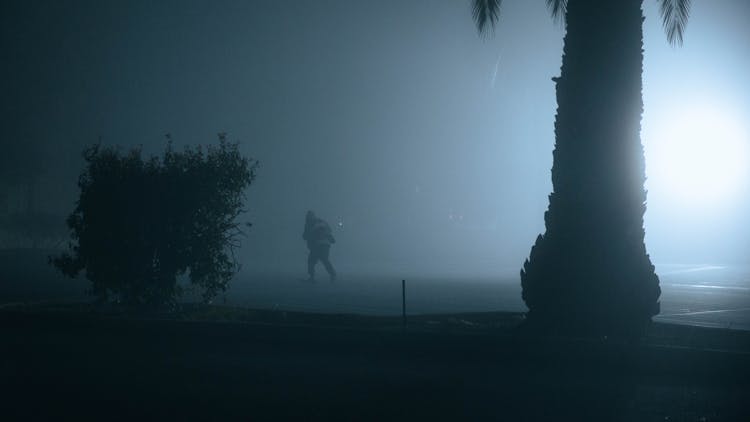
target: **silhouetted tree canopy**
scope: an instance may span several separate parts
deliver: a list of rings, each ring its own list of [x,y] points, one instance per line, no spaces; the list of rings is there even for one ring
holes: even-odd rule
[[[657,0],[660,9],[660,13],[662,20],[662,25],[670,43],[682,45],[684,32],[690,13],[691,4],[692,0]],[[502,0],[472,0],[472,15],[480,33],[484,33],[489,29],[494,28],[500,17],[500,9],[502,4]],[[546,4],[553,18],[561,22],[565,22],[565,17],[567,10],[569,0],[546,0]],[[611,0],[621,2],[624,0]],[[593,4],[599,1],[593,0]]]
[[[181,152],[174,151],[170,141],[162,157],[152,156],[144,159],[140,147],[123,154],[115,148],[96,145],[84,150],[85,168],[79,179],[80,196],[73,212],[67,219],[72,238],[68,251],[52,260],[55,267],[72,278],[83,271],[92,283],[93,293],[101,300],[116,299],[127,304],[163,305],[174,301],[181,292],[176,281],[178,275],[187,273],[192,284],[202,290],[203,298],[208,301],[219,292],[224,291],[238,266],[233,253],[243,232],[236,220],[243,211],[244,191],[255,178],[258,162],[240,155],[237,144],[228,142],[224,134],[220,134],[218,144],[206,147],[186,148]]]

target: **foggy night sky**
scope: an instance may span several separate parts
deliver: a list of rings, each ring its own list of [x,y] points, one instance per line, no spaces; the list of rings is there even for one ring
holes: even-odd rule
[[[178,145],[214,143],[217,132],[224,131],[261,165],[258,178],[248,191],[248,220],[254,223],[241,255],[246,269],[255,270],[303,270],[305,249],[301,236],[305,210],[312,209],[334,225],[341,219],[344,228],[336,229],[333,262],[345,270],[364,270],[516,274],[538,233],[544,232],[543,217],[550,191],[555,105],[553,77],[559,75],[563,29],[550,18],[544,1],[510,0],[503,2],[502,17],[494,36],[484,40],[477,35],[467,1],[170,1],[4,1],[0,7],[1,54],[0,131],[3,148],[21,142],[38,154],[13,162],[20,168],[39,168],[40,207],[63,216],[72,211],[83,147],[98,141],[128,148],[142,143],[148,152],[162,152],[168,132]],[[655,0],[645,0],[644,136],[671,103],[707,97],[730,108],[750,130],[750,5],[747,0],[694,0],[683,48],[669,46],[660,24]],[[727,209],[696,215],[651,194],[646,218],[647,248],[655,263],[750,263],[750,183]]]

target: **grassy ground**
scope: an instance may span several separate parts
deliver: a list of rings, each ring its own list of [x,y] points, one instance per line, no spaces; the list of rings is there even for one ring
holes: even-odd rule
[[[40,305],[0,310],[0,328],[4,338],[0,366],[3,376],[4,419],[83,417],[137,419],[167,418],[265,420],[456,420],[611,420],[680,421],[749,420],[750,378],[750,333],[655,324],[643,344],[635,346],[602,341],[518,337],[515,328],[523,318],[517,313],[492,313],[410,316],[404,329],[401,318],[298,313],[213,306],[187,306],[173,313],[134,313],[114,308],[104,309],[83,305]]]

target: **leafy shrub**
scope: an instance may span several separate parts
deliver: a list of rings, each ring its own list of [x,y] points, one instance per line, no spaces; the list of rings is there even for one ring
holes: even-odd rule
[[[243,232],[236,220],[243,211],[244,191],[255,178],[258,163],[241,155],[236,144],[228,142],[224,134],[220,134],[218,145],[185,149],[181,152],[174,151],[170,141],[162,157],[152,156],[144,160],[140,147],[123,154],[116,148],[95,145],[84,150],[86,166],[78,181],[80,196],[73,212],[66,221],[72,236],[68,251],[52,259],[53,265],[66,275],[74,277],[83,271],[92,283],[92,292],[101,300],[117,300],[130,305],[162,305],[174,302],[181,292],[177,284],[177,276],[187,273],[192,285],[202,290],[204,300],[208,301],[220,291],[225,291],[238,266],[233,253]]]

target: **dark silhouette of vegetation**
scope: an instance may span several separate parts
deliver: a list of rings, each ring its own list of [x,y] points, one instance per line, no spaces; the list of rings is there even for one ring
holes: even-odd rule
[[[640,138],[640,124],[643,107],[642,94],[643,43],[642,38],[642,0],[546,0],[552,15],[565,23],[566,29],[561,75],[553,79],[556,83],[558,108],[555,125],[556,139],[552,172],[553,191],[549,197],[549,207],[545,214],[546,232],[538,237],[521,272],[523,298],[529,309],[527,325],[546,331],[592,335],[638,336],[659,310],[659,280],[645,248],[643,221],[646,205],[644,153]],[[690,7],[690,0],[659,0],[664,27],[670,42],[681,43]],[[498,21],[501,0],[473,0],[473,14],[481,34]]]
[[[54,266],[67,275],[73,277],[85,270],[86,277],[92,282],[92,292],[101,300],[114,299],[129,305],[163,305],[172,303],[180,293],[176,276],[187,273],[192,284],[202,290],[203,298],[208,301],[227,286],[238,265],[232,253],[243,233],[236,219],[243,211],[244,191],[255,178],[258,163],[241,155],[237,144],[229,143],[224,134],[220,134],[218,144],[202,148],[186,148],[181,152],[174,151],[169,143],[163,156],[144,159],[140,147],[122,154],[116,149],[96,145],[84,150],[86,166],[78,181],[80,193],[76,208],[67,220],[72,238],[68,252],[52,259]]]

